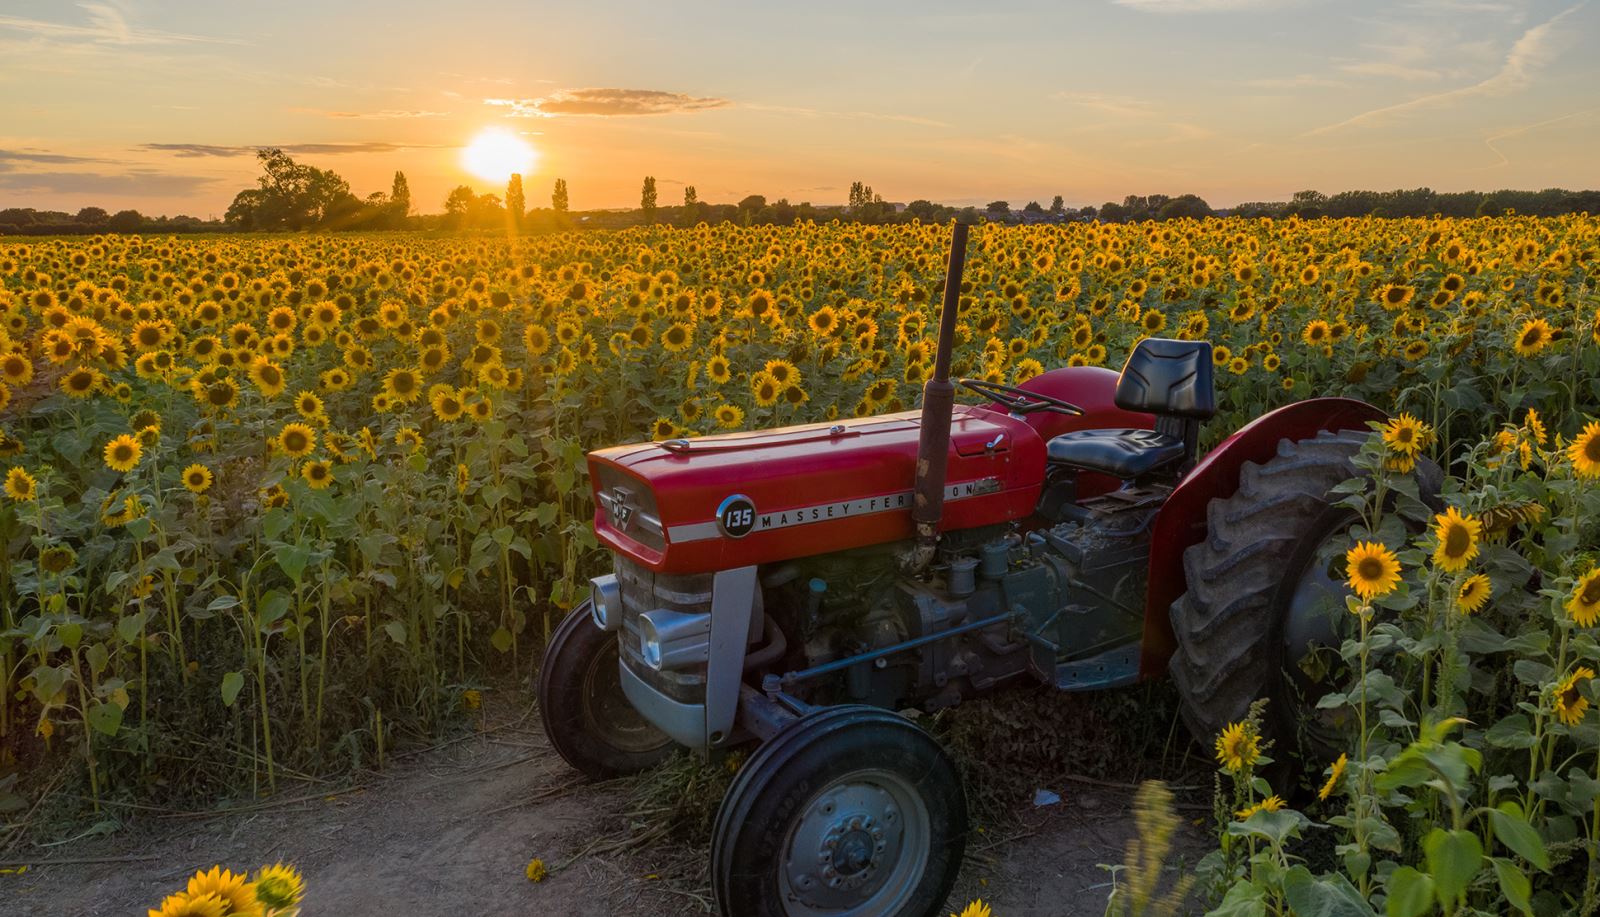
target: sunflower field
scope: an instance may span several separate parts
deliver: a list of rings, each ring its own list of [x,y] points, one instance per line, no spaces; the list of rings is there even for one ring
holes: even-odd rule
[[[515,239],[394,234],[10,240],[0,253],[0,544],[0,801],[32,764],[71,758],[55,779],[81,781],[87,798],[193,796],[274,786],[278,778],[363,766],[469,709],[487,679],[529,667],[554,620],[580,600],[598,560],[582,454],[600,445],[910,409],[930,368],[948,229],[830,224],[787,227],[644,228]],[[1600,218],[1575,217],[1442,220],[1191,221],[977,228],[964,287],[954,372],[1014,382],[1062,364],[1115,366],[1146,335],[1213,340],[1221,410],[1205,431],[1210,442],[1274,406],[1315,395],[1347,394],[1417,418],[1420,448],[1463,477],[1493,458],[1535,477],[1545,457],[1576,449],[1563,474],[1600,468],[1600,371]],[[1595,554],[1592,526],[1562,545],[1563,565]],[[1486,506],[1512,485],[1485,477]]]

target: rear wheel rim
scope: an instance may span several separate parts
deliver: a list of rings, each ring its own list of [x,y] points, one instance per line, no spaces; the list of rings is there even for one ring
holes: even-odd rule
[[[780,894],[789,917],[858,917],[898,913],[913,898],[927,871],[931,850],[931,820],[928,808],[916,786],[899,774],[877,769],[855,771],[830,782],[807,801],[785,838],[779,876]]]
[[[609,746],[627,753],[645,753],[664,747],[670,740],[635,709],[622,690],[619,671],[619,655],[614,641],[610,641],[607,646],[594,656],[583,678],[582,691],[582,709],[586,731],[599,737]]]

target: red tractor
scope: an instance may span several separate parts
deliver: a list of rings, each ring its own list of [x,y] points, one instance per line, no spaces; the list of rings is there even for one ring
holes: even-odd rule
[[[608,448],[589,454],[598,540],[614,554],[613,572],[594,578],[591,600],[559,625],[544,657],[538,696],[548,737],[567,762],[595,779],[640,771],[680,746],[711,754],[759,742],[721,802],[710,870],[716,901],[727,915],[927,915],[940,913],[962,860],[968,825],[962,784],[948,753],[899,709],[939,709],[1008,683],[1035,679],[1069,692],[1114,687],[1173,673],[1192,732],[1207,738],[1266,696],[1276,735],[1293,742],[1294,711],[1309,706],[1299,661],[1316,645],[1333,645],[1344,598],[1334,561],[1355,518],[1329,491],[1355,473],[1351,461],[1381,411],[1359,401],[1319,397],[1260,416],[1198,458],[1200,425],[1215,413],[1211,344],[1201,341],[1143,339],[1119,373],[1091,367],[1057,368],[1017,386],[958,379],[983,405],[956,404],[949,374],[968,228],[956,224],[946,277],[935,367],[918,412]]]

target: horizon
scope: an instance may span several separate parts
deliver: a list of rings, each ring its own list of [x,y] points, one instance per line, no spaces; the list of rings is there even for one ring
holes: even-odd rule
[[[1197,194],[1215,207],[1287,199],[1295,192],[1429,187],[1439,192],[1596,187],[1591,150],[1600,140],[1600,63],[1577,47],[1580,36],[1600,32],[1600,6],[1535,0],[1418,0],[1398,5],[1297,0],[1107,0],[967,13],[950,4],[858,8],[825,3],[796,20],[777,10],[710,1],[667,8],[632,2],[531,8],[495,0],[463,9],[361,0],[329,12],[301,0],[249,12],[184,1],[16,2],[0,19],[0,87],[0,206],[72,211],[89,206],[219,218],[237,192],[255,185],[257,146],[279,146],[302,162],[341,173],[358,196],[387,189],[394,170],[407,173],[416,212],[435,213],[456,185],[501,195],[505,183],[466,169],[462,151],[490,131],[513,134],[529,146],[534,165],[523,177],[530,206],[545,207],[556,178],[568,181],[573,211],[635,208],[643,176],[656,175],[663,207],[679,203],[684,185],[696,185],[701,201],[732,203],[750,194],[826,206],[843,203],[850,181],[865,181],[887,201],[926,199],[956,206],[1064,198],[1069,207],[1095,206],[1133,194]]]

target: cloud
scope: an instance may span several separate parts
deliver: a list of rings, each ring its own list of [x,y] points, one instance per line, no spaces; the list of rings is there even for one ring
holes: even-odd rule
[[[483,100],[486,105],[509,108],[508,115],[518,117],[544,117],[568,115],[610,116],[631,116],[693,112],[731,106],[730,100],[710,97],[696,97],[681,93],[655,90],[604,88],[563,89],[544,97],[529,99],[491,98]]]
[[[384,153],[423,149],[447,149],[454,145],[399,143],[377,141],[355,142],[241,145],[235,146],[186,143],[145,143],[136,148],[143,151],[170,153],[180,158],[192,158],[254,156],[260,149],[275,148],[294,154],[333,155],[360,153]]]
[[[1486,168],[1496,168],[1510,165],[1510,160],[1497,145],[1500,142],[1553,125],[1576,119],[1586,118],[1600,113],[1600,108],[1590,108],[1548,119],[1535,123],[1502,130],[1484,137],[1483,142],[1488,149],[1495,154],[1499,161]]]
[[[341,111],[307,108],[295,108],[290,110],[297,113],[314,114],[336,119],[361,120],[392,120],[448,117],[449,113],[436,111],[420,110],[385,109],[371,112]]]
[[[1253,79],[1242,81],[1241,85],[1260,89],[1277,90],[1316,88],[1340,89],[1349,87],[1348,82],[1312,74],[1298,74],[1291,77],[1278,77]]]
[[[121,11],[107,3],[85,2],[76,5],[86,13],[87,24],[73,24],[11,16],[0,16],[0,29],[8,29],[51,39],[73,40],[97,44],[130,46],[159,44],[200,43],[243,44],[240,40],[142,28],[129,23]]]
[[[6,171],[0,168],[0,190],[34,193],[143,197],[154,195],[181,195],[193,193],[220,180],[212,177],[167,173],[146,169],[137,169],[121,173],[69,172],[60,171],[28,172]]]
[[[169,152],[181,158],[220,157],[229,157],[255,154],[256,148],[240,146],[221,146],[201,144],[175,143],[149,143],[141,145],[137,149],[153,152]]]
[[[1104,113],[1125,116],[1146,116],[1153,113],[1154,106],[1149,101],[1131,97],[1091,92],[1059,91],[1052,94],[1051,98]]]
[[[1442,106],[1477,97],[1504,96],[1527,88],[1541,69],[1573,43],[1578,37],[1570,31],[1564,32],[1557,28],[1562,21],[1586,4],[1580,3],[1525,31],[1507,53],[1499,70],[1493,75],[1477,83],[1451,90],[1431,94],[1361,113],[1342,121],[1312,130],[1307,136],[1321,135],[1411,111]]]
[[[0,162],[22,162],[44,164],[59,164],[105,163],[112,161],[98,158],[39,152],[4,150],[0,150]]]
[[[1341,71],[1364,76],[1373,76],[1406,81],[1436,81],[1444,76],[1439,71],[1412,67],[1385,61],[1360,61],[1340,65]]]
[[[741,103],[740,107],[755,111],[794,115],[810,118],[840,118],[847,119],[889,121],[931,127],[950,127],[948,122],[917,116],[865,111],[835,111],[793,106],[772,105],[755,103]]]
[[[1142,11],[1161,13],[1187,13],[1232,12],[1262,10],[1297,5],[1297,0],[1114,0],[1115,4]]]

